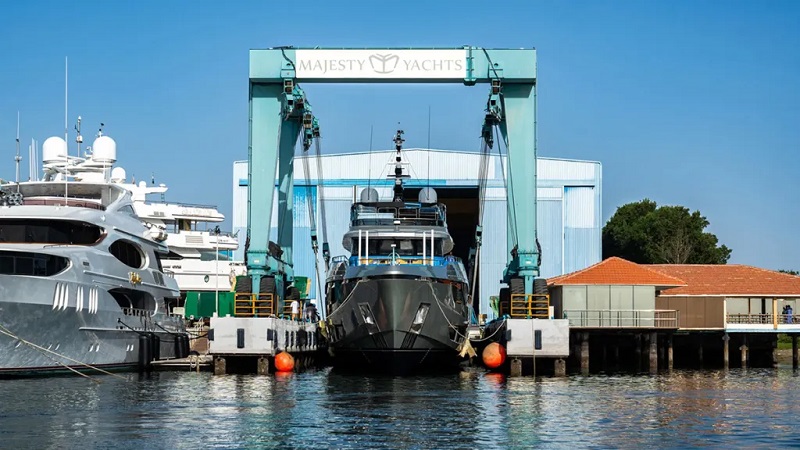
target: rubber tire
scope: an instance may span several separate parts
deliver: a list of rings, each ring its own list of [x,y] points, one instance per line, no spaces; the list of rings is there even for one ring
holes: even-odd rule
[[[525,283],[523,278],[513,278],[509,280],[509,286],[510,294],[525,294]]]
[[[260,283],[260,287],[259,292],[264,293],[275,294],[275,281],[274,277],[268,277],[266,276],[261,278]]]
[[[236,282],[235,291],[237,293],[252,293],[252,278],[249,276],[238,277]]]
[[[548,294],[548,291],[547,280],[542,278],[538,278],[534,280],[534,284],[533,288],[534,294]]]

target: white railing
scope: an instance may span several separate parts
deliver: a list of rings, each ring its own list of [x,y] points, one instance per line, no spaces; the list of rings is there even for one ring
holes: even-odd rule
[[[597,328],[678,328],[679,320],[679,312],[675,310],[565,310],[563,318],[568,319],[571,327]]]

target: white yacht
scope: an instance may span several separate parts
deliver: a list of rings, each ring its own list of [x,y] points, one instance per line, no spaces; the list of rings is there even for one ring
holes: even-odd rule
[[[220,231],[218,226],[210,225],[224,221],[224,217],[215,206],[168,202],[164,199],[168,187],[163,184],[128,181],[126,171],[121,167],[112,167],[117,159],[98,161],[98,152],[93,149],[84,156],[55,159],[44,165],[44,181],[55,181],[65,173],[76,182],[109,183],[117,185],[129,191],[132,199],[134,212],[149,229],[153,238],[166,244],[170,253],[161,258],[164,271],[173,275],[184,298],[187,291],[229,291],[236,276],[246,274],[246,268],[243,262],[232,261],[233,252],[238,248],[238,239],[230,233]],[[110,165],[111,169],[105,170],[106,165]],[[105,137],[100,132],[98,138]]]
[[[189,345],[182,318],[169,314],[170,308],[177,304],[180,294],[176,281],[162,270],[160,259],[168,253],[166,245],[153,239],[151,232],[135,214],[131,191],[122,186],[104,181],[111,175],[111,165],[116,157],[116,144],[108,136],[100,136],[94,141],[92,158],[80,162],[67,156],[67,143],[59,137],[48,138],[43,145],[42,160],[46,170],[45,180],[0,185],[0,376],[96,368],[131,369],[137,367],[146,368],[152,360],[187,356]],[[84,164],[85,177],[80,181],[70,181],[66,172],[58,169],[67,161]]]

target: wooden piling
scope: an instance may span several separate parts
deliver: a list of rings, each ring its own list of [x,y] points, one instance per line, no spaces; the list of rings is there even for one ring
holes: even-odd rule
[[[580,359],[581,367],[581,371],[583,375],[589,375],[589,363],[590,357],[589,350],[589,333],[583,333],[582,336],[581,348]]]
[[[747,368],[748,355],[747,336],[745,333],[743,336],[743,345],[740,346],[741,356],[741,367],[743,368]]]
[[[268,375],[269,373],[269,359],[263,356],[258,358],[257,367],[257,374],[260,375]]]
[[[729,343],[730,339],[729,334],[725,333],[722,338],[723,342],[723,368],[726,370],[730,369],[729,368]]]
[[[698,363],[699,367],[703,368],[704,359],[703,338],[701,334],[698,338],[699,343],[698,344],[697,350],[698,354]]]
[[[673,367],[673,335],[671,334],[670,333],[667,339],[667,369],[668,371],[672,371]]]
[[[798,358],[798,346],[797,335],[793,334],[792,337],[792,364],[794,369],[798,369],[798,364],[800,361]]]
[[[656,332],[652,332],[650,335],[649,350],[649,370],[650,374],[657,374],[658,370],[658,364],[657,351],[658,341]]]
[[[225,375],[226,373],[226,361],[224,357],[218,357],[214,358],[214,374],[217,375]]]
[[[510,371],[509,375],[512,377],[518,377],[522,376],[522,360],[519,358],[514,358],[511,360],[510,367]]]
[[[561,358],[554,360],[554,376],[557,377],[565,377],[566,375],[566,363],[565,359]]]

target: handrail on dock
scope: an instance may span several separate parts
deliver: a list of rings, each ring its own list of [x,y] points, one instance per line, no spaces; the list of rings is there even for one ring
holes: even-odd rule
[[[234,317],[268,317],[275,315],[273,294],[269,293],[236,293],[234,297]]]
[[[675,329],[679,328],[679,311],[675,310],[565,310],[563,314],[565,319],[568,319],[571,327],[595,328],[654,328]]]
[[[752,314],[743,313],[739,314],[726,314],[726,323],[731,324],[749,324],[753,325],[758,324],[773,324],[773,314]],[[777,314],[777,324],[800,324],[800,320],[793,314]]]

